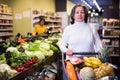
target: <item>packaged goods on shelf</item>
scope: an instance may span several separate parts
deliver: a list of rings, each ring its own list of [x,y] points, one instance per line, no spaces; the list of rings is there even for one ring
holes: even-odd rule
[[[103,25],[105,26],[109,26],[107,27],[112,26],[120,26],[120,22],[119,19],[114,19],[110,18],[112,19],[103,19]]]
[[[0,13],[8,14],[12,14],[12,8],[5,4],[0,4]]]
[[[102,34],[101,39],[103,43],[103,45],[109,48],[110,49],[111,47],[111,51],[110,54],[114,54],[115,55],[120,56],[120,49],[119,51],[120,45],[119,47],[120,43],[120,23],[119,19],[103,19],[103,23]]]
[[[5,4],[0,4],[0,39],[1,37],[2,41],[0,41],[1,42],[6,40],[7,39],[12,37],[13,35],[13,31],[12,27],[13,25],[13,21],[12,8]]]

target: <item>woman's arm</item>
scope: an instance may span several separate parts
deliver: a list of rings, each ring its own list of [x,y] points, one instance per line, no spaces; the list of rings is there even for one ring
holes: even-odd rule
[[[102,48],[102,43],[99,35],[96,29],[94,28],[92,28],[93,33],[94,37],[94,43],[95,47],[94,45],[95,52],[97,52],[101,50]]]
[[[65,28],[61,39],[60,41],[60,45],[59,46],[62,52],[64,52],[69,55],[73,54],[72,53],[72,50],[68,49],[68,45],[69,33],[69,29],[67,28]]]
[[[63,35],[62,33],[62,37],[60,41],[60,45],[59,46],[62,52],[66,52],[68,50],[67,47],[68,38],[67,31],[64,30]]]

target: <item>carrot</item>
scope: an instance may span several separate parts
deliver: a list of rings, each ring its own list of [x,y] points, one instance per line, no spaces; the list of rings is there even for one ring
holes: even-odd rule
[[[21,39],[23,38],[19,37],[18,40],[19,43],[22,43],[26,42],[26,39]]]
[[[77,80],[77,78],[75,70],[73,65],[70,61],[66,61],[66,70],[69,80]]]

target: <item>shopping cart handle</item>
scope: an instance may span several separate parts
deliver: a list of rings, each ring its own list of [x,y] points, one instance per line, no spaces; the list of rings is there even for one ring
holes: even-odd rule
[[[98,55],[98,53],[92,52],[75,52],[71,55]]]

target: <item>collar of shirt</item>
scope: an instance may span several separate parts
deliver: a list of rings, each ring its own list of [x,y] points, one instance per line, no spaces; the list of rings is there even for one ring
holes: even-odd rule
[[[86,23],[84,21],[80,22],[75,21],[74,25],[82,25]]]
[[[77,27],[81,29],[81,28],[85,28],[86,24],[84,21],[82,22],[76,22],[72,25],[76,27]]]

